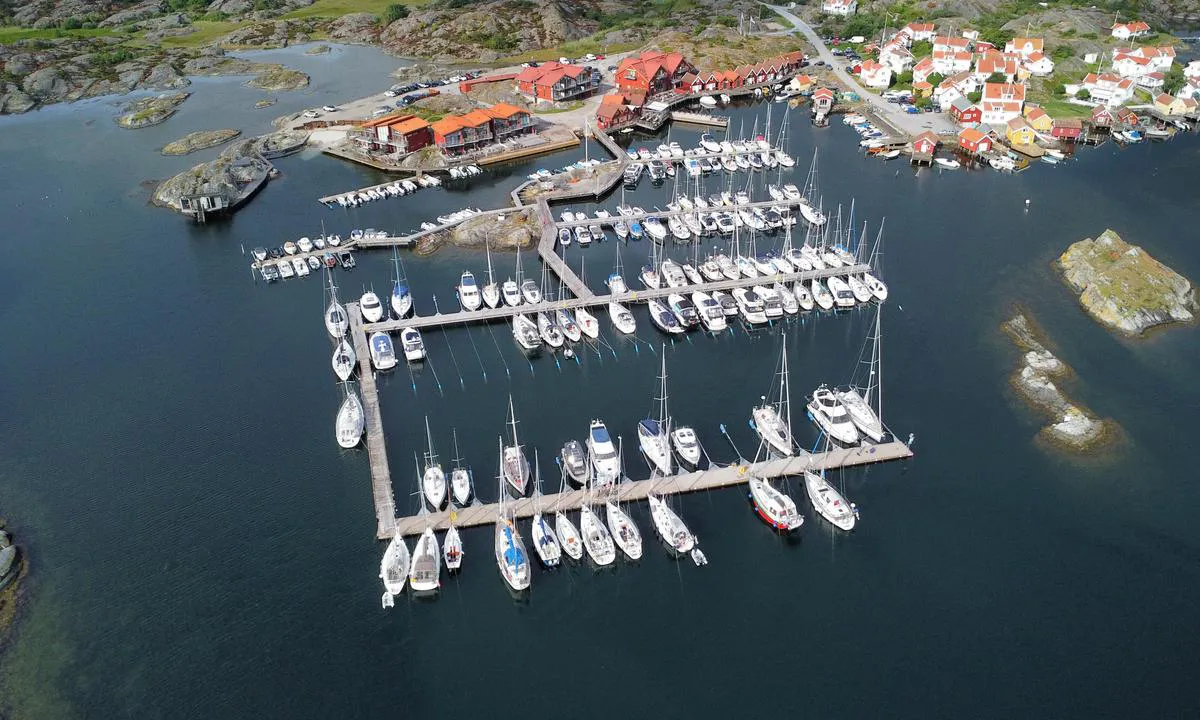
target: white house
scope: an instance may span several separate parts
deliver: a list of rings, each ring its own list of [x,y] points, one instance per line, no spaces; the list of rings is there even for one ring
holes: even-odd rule
[[[994,83],[986,82],[983,87],[983,91],[980,105],[982,112],[982,122],[987,124],[996,125],[1004,124],[1016,117],[1021,117],[1025,96],[1025,86],[1021,84],[1007,83]]]
[[[935,49],[931,56],[934,71],[945,76],[953,75],[971,69],[972,63],[972,56],[970,52],[964,51],[939,50]]]
[[[1078,87],[1085,89],[1089,92],[1091,99],[1109,106],[1121,105],[1132,100],[1134,93],[1134,82],[1128,78],[1124,78],[1111,73],[1089,73]]]
[[[932,46],[934,51],[969,51],[972,41],[965,37],[941,36],[935,36],[932,41]]]
[[[923,23],[911,22],[899,31],[899,34],[906,36],[910,45],[914,42],[932,41],[936,34],[936,27],[934,23]]]
[[[845,16],[851,15],[855,13],[857,8],[857,0],[823,0],[822,5],[822,12],[826,14]]]
[[[978,57],[975,68],[975,75],[981,82],[996,72],[1004,75],[1007,81],[1011,83],[1015,80],[1020,67],[1019,55],[1007,53],[1003,54],[994,51],[982,53]]]
[[[1117,23],[1112,26],[1111,31],[1111,36],[1120,40],[1126,40],[1148,34],[1151,31],[1149,25],[1141,21],[1134,21],[1129,23]]]
[[[862,64],[860,70],[860,78],[864,85],[871,88],[878,89],[886,89],[890,86],[892,78],[892,70],[888,67],[867,58]]]
[[[1177,97],[1188,99],[1200,99],[1200,77],[1196,77],[1188,80],[1181,90],[1177,93]]]
[[[1050,76],[1053,72],[1055,67],[1053,62],[1049,57],[1042,53],[1034,53],[1024,60],[1022,66],[1029,74],[1040,77],[1045,77]]]
[[[1113,68],[1124,77],[1135,77],[1152,72],[1168,72],[1174,63],[1176,55],[1175,48],[1168,46],[1157,47],[1151,46],[1144,46],[1131,50],[1113,49]]]
[[[970,71],[965,71],[946,78],[934,89],[934,96],[943,111],[947,111],[956,98],[964,98],[978,89],[978,82]]]
[[[1165,77],[1163,73],[1159,72],[1150,72],[1138,77],[1134,79],[1135,84],[1140,87],[1153,91],[1159,91],[1164,88],[1165,82]]]
[[[1127,78],[1135,78],[1153,71],[1149,59],[1137,55],[1129,54],[1120,54],[1114,57],[1112,64],[1112,68],[1119,76]]]
[[[914,61],[913,55],[901,42],[893,40],[883,47],[879,54],[879,62],[889,68],[894,73],[898,74],[902,73],[913,65]]]
[[[919,82],[924,82],[928,81],[929,76],[935,72],[933,61],[931,57],[925,57],[915,64],[912,70],[914,83]]]
[[[1041,38],[1028,38],[1016,37],[1006,43],[1004,53],[1016,53],[1026,58],[1035,53],[1044,53],[1044,40]]]

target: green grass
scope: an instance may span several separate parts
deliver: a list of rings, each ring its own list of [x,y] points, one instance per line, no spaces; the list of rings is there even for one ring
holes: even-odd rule
[[[317,0],[312,5],[295,10],[282,16],[283,19],[301,19],[319,17],[329,17],[333,18],[352,13],[370,13],[382,17],[390,4],[401,4],[413,6],[420,6],[426,4],[430,0]]]
[[[108,28],[82,29],[66,30],[55,28],[40,29],[26,28],[14,26],[0,26],[0,44],[6,44],[21,40],[34,39],[81,38],[108,36],[115,34],[113,30]]]
[[[165,47],[185,48],[206,45],[243,25],[239,23],[222,21],[195,21],[193,25],[197,31],[186,35],[166,37],[161,40],[161,45]]]
[[[589,53],[594,54],[612,54],[630,51],[641,47],[642,43],[612,43],[606,44],[592,39],[589,38],[573,41],[554,47],[522,53],[502,58],[491,64],[500,67],[518,64],[532,60],[541,62],[555,60],[561,57],[567,57],[573,59]]]
[[[532,112],[540,115],[561,113],[576,110],[583,107],[584,103],[581,101],[570,102],[566,107],[557,108],[543,109],[534,108]]]
[[[1069,118],[1073,117],[1084,118],[1091,118],[1091,108],[1085,106],[1072,104],[1064,100],[1054,99],[1038,101],[1043,110],[1053,118]]]

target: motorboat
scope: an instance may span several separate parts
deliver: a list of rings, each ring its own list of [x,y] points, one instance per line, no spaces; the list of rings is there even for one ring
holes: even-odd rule
[[[733,297],[737,304],[739,312],[747,323],[754,325],[763,324],[767,322],[763,301],[753,290],[739,287],[732,290]]]
[[[550,314],[546,312],[537,312],[537,325],[539,334],[544,342],[552,348],[558,348],[563,346],[566,339],[562,330],[552,319]]]
[[[585,504],[581,507],[580,516],[580,528],[582,533],[584,546],[589,556],[596,565],[605,566],[612,564],[616,556],[616,549],[612,537],[607,528],[589,505]]]
[[[436,591],[440,586],[440,577],[441,555],[436,536],[432,528],[427,527],[417,541],[413,549],[409,578],[409,585],[412,591],[419,593],[428,593]]]
[[[662,261],[660,268],[660,277],[669,288],[679,288],[684,287],[688,284],[687,279],[680,265],[671,259],[667,259]]]
[[[803,523],[803,518],[796,509],[795,503],[789,496],[772,486],[768,480],[751,476],[748,483],[749,487],[749,496],[757,513],[761,519],[774,529],[788,532],[798,529]]]
[[[700,320],[707,331],[714,332],[721,332],[727,328],[724,311],[718,301],[703,291],[693,291],[691,299],[697,310]]]
[[[337,377],[343,381],[348,380],[353,373],[357,359],[352,344],[348,342],[346,338],[342,337],[335,348],[332,358],[332,366]]]
[[[588,486],[590,472],[583,446],[576,440],[569,440],[562,448],[560,452],[560,459],[567,478],[576,486]]]
[[[587,308],[580,307],[575,309],[575,321],[582,334],[593,340],[598,339],[599,335],[599,325],[598,321]]]
[[[934,162],[942,169],[952,170],[961,168],[961,163],[957,160],[945,158],[935,158]]]
[[[664,500],[651,493],[648,498],[652,519],[657,532],[662,539],[672,550],[681,555],[690,553],[695,546],[696,542],[695,537],[679,517]]]
[[[378,296],[372,291],[367,291],[360,297],[360,310],[363,317],[366,322],[371,323],[379,322],[383,318],[384,309]]]
[[[835,304],[839,308],[846,308],[853,307],[856,303],[855,297],[848,284],[844,279],[838,276],[832,276],[827,279],[829,291],[833,295]]]
[[[357,394],[346,385],[344,399],[338,411],[335,426],[337,443],[343,448],[350,449],[358,445],[364,430],[365,416],[362,404]]]
[[[510,396],[509,400],[510,408],[510,417],[509,422],[512,437],[511,444],[501,448],[501,470],[503,478],[510,492],[517,497],[523,497],[526,493],[527,486],[530,478],[530,467],[522,445],[518,442],[514,407]]]
[[[740,312],[738,304],[734,298],[729,294],[723,291],[713,291],[712,297],[720,306],[726,318],[737,316]]]
[[[448,572],[453,573],[460,569],[464,555],[463,543],[457,527],[451,524],[447,532],[443,544],[443,556]]]
[[[320,261],[315,255],[310,255],[307,259],[307,261],[310,271],[314,271],[319,270],[322,266]]]
[[[826,385],[822,385],[817,388],[807,406],[809,414],[814,421],[826,435],[840,443],[847,445],[853,445],[859,443],[859,433],[846,408],[834,393]]]
[[[389,543],[381,561],[379,576],[383,582],[386,591],[391,597],[400,594],[407,583],[410,565],[410,554],[406,544],[400,533],[396,532]]]
[[[629,516],[617,503],[610,501],[605,503],[607,523],[613,539],[622,552],[633,561],[641,558],[643,551],[643,545],[640,532]]]
[[[671,444],[678,459],[689,468],[697,468],[701,462],[702,454],[702,449],[699,443],[698,438],[693,428],[686,426],[680,426],[673,429],[670,434]]]
[[[384,371],[394,368],[397,363],[397,358],[392,340],[389,334],[380,330],[371,334],[369,344],[372,362],[377,370]]]
[[[824,310],[831,310],[834,306],[834,296],[819,279],[815,278],[811,280],[811,291],[817,306]]]
[[[310,272],[310,269],[306,261],[302,258],[293,258],[291,261],[296,276],[301,277],[307,276]]]
[[[679,242],[687,242],[691,237],[691,232],[687,226],[679,216],[671,215],[667,221],[667,225],[670,232]]]
[[[779,295],[770,287],[762,285],[755,285],[752,289],[754,294],[758,296],[762,301],[763,309],[764,314],[768,320],[775,320],[783,317],[784,313],[783,304]]]
[[[857,519],[857,513],[853,505],[847,502],[840,492],[831,485],[822,475],[809,471],[804,471],[805,486],[811,503],[816,512],[836,527],[844,531],[851,531],[855,526]]]
[[[699,143],[702,148],[708,152],[713,153],[718,153],[722,151],[722,147],[714,138],[711,133],[705,132],[700,137]]]
[[[537,283],[530,279],[525,279],[520,286],[521,294],[527,304],[535,305],[542,302],[542,295]]]
[[[504,303],[510,307],[514,307],[520,305],[522,301],[522,296],[519,285],[511,278],[501,284],[501,292]]]
[[[701,321],[699,313],[696,307],[688,298],[681,294],[674,293],[667,296],[667,302],[670,309],[684,329],[690,329],[699,325]]]
[[[590,422],[587,444],[588,452],[595,473],[594,478],[595,483],[599,485],[607,485],[616,482],[620,475],[620,459],[615,445],[612,440],[604,423],[597,419]]]
[[[647,300],[647,307],[652,321],[655,326],[662,331],[669,334],[678,334],[683,333],[685,329],[671,310],[660,300],[656,298],[651,298]]]
[[[569,341],[574,342],[579,342],[582,338],[582,332],[579,326],[575,321],[570,311],[566,309],[559,309],[555,315],[556,324]]]
[[[669,233],[668,229],[662,224],[661,220],[656,217],[646,217],[641,223],[646,233],[650,235],[651,239],[657,242],[663,242]]]
[[[607,308],[610,319],[616,329],[623,334],[633,334],[636,330],[636,322],[633,315],[621,304],[614,301],[609,301]]]
[[[539,349],[541,342],[537,325],[527,314],[522,313],[514,316],[513,319],[512,331],[515,339],[522,348],[528,351]]]
[[[998,156],[991,157],[989,161],[990,166],[1000,171],[1011,171],[1015,170],[1015,162],[1013,159],[1006,156]],[[1119,133],[1115,134],[1119,136]]]
[[[712,282],[719,282],[724,278],[720,267],[714,258],[710,257],[700,264],[699,271],[705,281]]]
[[[297,251],[297,246],[295,242],[291,241],[286,241],[283,246],[284,252],[288,255],[294,255]]]
[[[813,297],[802,281],[797,281],[793,287],[793,291],[800,308],[805,311],[811,311],[815,305]]]
[[[474,276],[470,271],[464,271],[461,276],[458,288],[458,294],[460,303],[464,311],[474,311],[480,309],[482,302],[482,298]]]
[[[420,333],[416,328],[408,327],[401,330],[400,334],[401,346],[407,362],[419,362],[425,358],[425,350],[422,338]]]

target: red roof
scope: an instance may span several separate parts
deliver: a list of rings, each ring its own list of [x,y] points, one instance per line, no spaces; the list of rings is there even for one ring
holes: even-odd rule
[[[482,112],[493,118],[502,119],[507,119],[520,114],[528,114],[527,110],[505,103],[500,103],[484,109]]]

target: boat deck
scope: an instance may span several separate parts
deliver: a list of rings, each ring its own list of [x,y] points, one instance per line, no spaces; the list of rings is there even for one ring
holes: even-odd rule
[[[537,512],[552,512],[556,509],[573,510],[580,508],[585,502],[600,502],[611,496],[622,502],[641,500],[651,493],[666,495],[735,486],[748,482],[749,477],[772,478],[801,475],[805,469],[830,470],[909,458],[914,453],[902,441],[844,449],[840,448],[820,453],[746,464],[738,464],[637,481],[627,481],[611,488],[590,493],[583,489],[545,495],[535,502],[532,497],[506,501],[506,510],[512,511],[518,518],[531,516]],[[469,507],[395,519],[395,531],[404,536],[419,535],[428,524],[437,531],[449,528],[452,514],[455,526],[465,527],[495,524],[499,507],[497,503],[476,504]],[[390,539],[394,533],[380,533],[377,537],[381,540]]]

